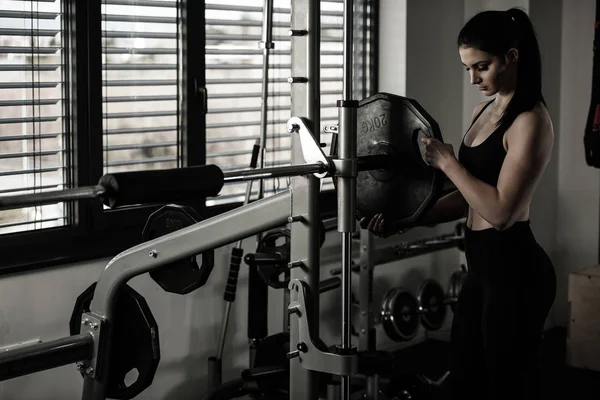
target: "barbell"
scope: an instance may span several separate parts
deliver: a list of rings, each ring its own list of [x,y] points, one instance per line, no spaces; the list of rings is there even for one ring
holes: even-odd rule
[[[427,211],[439,197],[443,186],[443,173],[427,165],[423,157],[423,145],[420,139],[424,137],[442,139],[438,124],[415,100],[387,93],[379,93],[360,101],[357,113],[357,158],[355,167],[357,187],[357,218],[373,216],[378,213],[385,213],[387,228],[397,230],[402,227],[415,224],[421,215]],[[115,173],[103,175],[97,185],[31,194],[0,196],[0,209],[15,208],[89,199],[98,199],[110,209],[130,205],[172,203],[198,198],[217,196],[225,183],[313,174],[336,177],[342,167],[336,164],[335,151],[323,162],[315,162],[305,156],[307,164],[224,172],[217,165],[192,166],[183,168]],[[287,123],[289,133],[299,133],[298,123]],[[312,148],[321,146],[316,142],[311,144]],[[304,152],[306,140],[301,144]]]

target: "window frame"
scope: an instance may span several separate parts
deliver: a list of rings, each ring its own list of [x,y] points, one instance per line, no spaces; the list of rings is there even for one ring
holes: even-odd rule
[[[63,67],[64,88],[66,149],[71,160],[66,181],[73,187],[96,185],[103,172],[102,59],[102,1],[74,0],[62,0],[63,19],[62,40],[65,63]],[[158,205],[105,210],[97,199],[88,199],[67,204],[67,213],[72,224],[60,227],[4,234],[0,236],[0,275],[4,275],[55,266],[111,257],[141,242],[141,233],[149,215],[158,209]],[[204,165],[206,158],[206,108],[207,100],[205,88],[205,1],[181,0],[180,13],[182,57],[181,66],[181,144],[182,166]],[[243,203],[231,203],[206,207],[204,198],[182,203],[196,209],[203,217],[208,218],[239,207]],[[336,193],[331,189],[321,194],[323,217],[336,216],[337,202]],[[377,55],[372,51],[371,70],[377,71]],[[371,23],[371,42],[376,37],[377,25]],[[373,0],[371,6],[378,12],[379,1]]]

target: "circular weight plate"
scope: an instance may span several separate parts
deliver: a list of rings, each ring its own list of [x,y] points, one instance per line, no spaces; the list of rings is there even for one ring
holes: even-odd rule
[[[160,360],[160,348],[158,326],[144,297],[125,283],[117,295],[113,325],[113,338],[109,361],[110,365],[108,381],[107,398],[120,399],[131,399],[135,397],[148,387],[152,382]],[[81,314],[90,311],[90,305],[93,299],[96,283],[94,283],[77,298],[69,324],[71,335],[79,334],[81,329]],[[131,377],[136,377],[132,383]]]
[[[358,219],[364,217],[370,219],[374,214],[383,213],[386,221],[386,227],[395,232],[418,221],[419,217],[433,205],[441,193],[444,177],[442,172],[425,164],[419,146],[419,137],[428,137],[443,140],[437,123],[417,102],[409,98],[384,93],[380,93],[360,101],[357,113],[357,157],[373,155],[373,151],[388,151],[381,148],[394,150],[399,160],[394,174],[368,171],[360,171],[357,176],[357,195],[356,206]]]
[[[285,228],[279,228],[270,231],[265,234],[258,243],[256,252],[264,254],[277,254],[281,256],[281,263],[277,265],[257,265],[259,275],[264,282],[275,289],[287,288],[290,279],[281,279],[280,276],[289,270],[287,266],[290,261],[290,252],[291,234],[289,229]]]
[[[382,302],[381,313],[382,324],[387,335],[391,339],[395,341],[407,341],[412,339],[416,336],[419,326],[419,319],[417,313],[418,304],[416,298],[402,287],[390,289],[386,294]]]
[[[445,298],[445,294],[442,286],[432,279],[426,279],[421,285],[417,298],[419,306],[424,312],[420,316],[421,323],[427,330],[434,331],[440,329],[443,325],[446,315],[446,307],[444,303]]]
[[[202,253],[202,266],[198,265],[196,256],[187,257],[160,268],[151,271],[150,275],[165,291],[178,294],[186,294],[204,285],[208,279],[214,266],[214,251],[210,250]],[[190,207],[171,204],[162,207],[150,215],[142,232],[142,241],[148,241],[192,225],[202,220],[201,216]]]

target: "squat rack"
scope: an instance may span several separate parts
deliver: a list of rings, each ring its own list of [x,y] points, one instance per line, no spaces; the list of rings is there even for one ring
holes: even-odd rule
[[[15,362],[21,367],[31,361],[44,361],[27,371],[15,372],[16,376],[81,360],[84,377],[82,400],[101,400],[106,399],[117,293],[131,278],[180,260],[220,247],[291,222],[290,303],[288,309],[290,316],[290,400],[314,400],[318,398],[318,377],[320,372],[341,376],[341,399],[350,400],[350,376],[357,371],[356,348],[351,345],[351,288],[352,234],[356,229],[355,213],[357,164],[356,121],[357,101],[352,100],[353,26],[353,0],[344,0],[344,28],[343,97],[338,103],[339,118],[338,158],[329,163],[320,146],[320,0],[292,0],[291,16],[292,56],[291,83],[292,117],[286,125],[292,137],[292,166],[268,169],[273,176],[293,176],[290,190],[233,210],[130,248],[113,258],[100,274],[88,312],[81,315],[82,325],[81,334],[46,343],[27,346],[0,358],[0,363]],[[338,203],[338,230],[342,235],[342,320],[341,343],[334,352],[324,352],[315,347],[319,337],[319,263],[320,236],[319,203],[320,179],[328,175],[336,176]],[[5,199],[3,206],[17,206],[22,201],[54,201],[53,194],[47,194],[38,199],[24,198]],[[96,197],[103,193],[86,189],[84,193],[64,192],[59,196],[75,195],[69,200]],[[246,180],[254,178],[241,172],[223,175],[223,180]]]

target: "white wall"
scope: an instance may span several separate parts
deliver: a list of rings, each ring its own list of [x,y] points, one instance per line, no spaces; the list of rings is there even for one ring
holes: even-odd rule
[[[583,147],[583,135],[591,99],[593,44],[593,26],[595,18],[595,2],[591,0],[582,0],[576,2],[564,1],[562,7],[563,22],[562,41],[560,104],[560,116],[558,144],[558,185],[557,196],[558,200],[556,229],[557,243],[555,257],[561,282],[557,299],[556,315],[557,323],[564,326],[568,321],[567,290],[568,273],[598,264],[598,235],[599,217],[598,208],[600,196],[598,170],[588,167],[585,162]]]

